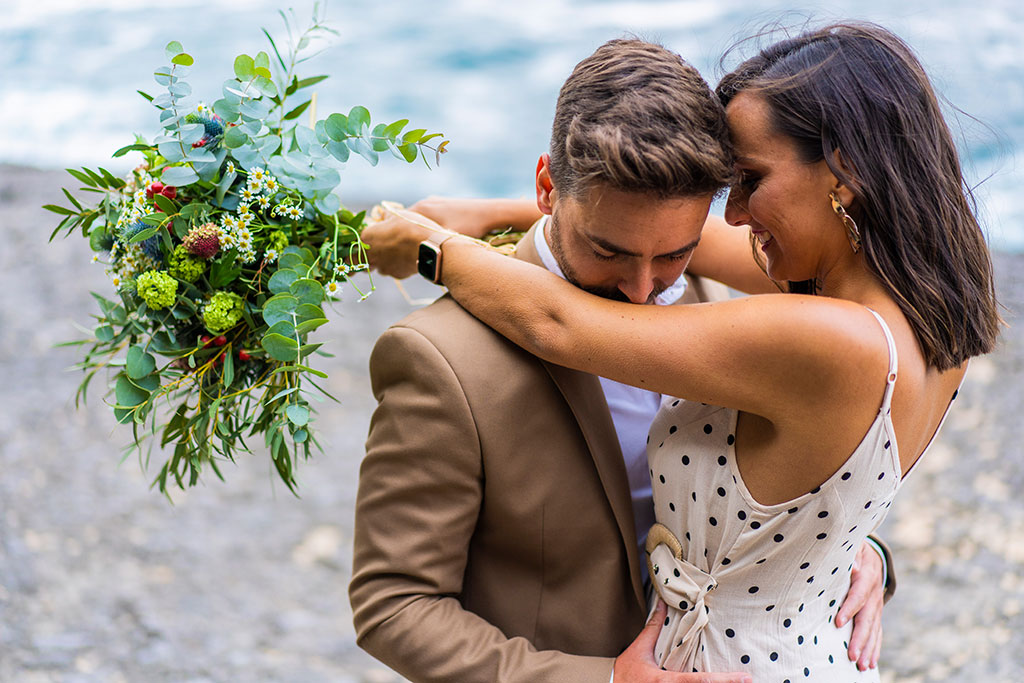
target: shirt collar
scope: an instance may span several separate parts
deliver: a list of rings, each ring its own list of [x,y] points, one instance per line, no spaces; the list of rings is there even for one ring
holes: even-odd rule
[[[535,225],[534,240],[534,245],[543,264],[548,270],[563,279],[567,279],[557,262],[549,245],[546,234],[548,225],[551,217],[545,214]],[[660,305],[670,305],[676,303],[684,294],[688,285],[685,275],[681,275],[678,279],[655,298],[655,304]]]

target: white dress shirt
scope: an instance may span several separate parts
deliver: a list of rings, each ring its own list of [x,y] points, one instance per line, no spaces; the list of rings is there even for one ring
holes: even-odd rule
[[[624,459],[630,488],[638,543],[643,547],[648,531],[655,520],[652,497],[652,491],[646,454],[646,445],[649,429],[662,401],[662,395],[605,378],[599,377]],[[535,234],[535,246],[543,264],[551,272],[564,279],[565,275],[555,259],[548,242],[547,229],[550,224],[549,216],[543,216],[537,224]],[[681,276],[676,282],[661,293],[654,301],[659,305],[674,304],[686,292],[687,280]]]

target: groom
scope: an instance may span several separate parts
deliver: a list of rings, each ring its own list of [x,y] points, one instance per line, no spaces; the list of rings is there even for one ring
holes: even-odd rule
[[[679,674],[660,671],[651,652],[661,623],[644,624],[647,611],[639,545],[654,518],[644,444],[661,396],[553,365],[532,357],[474,319],[447,296],[390,328],[378,341],[369,365],[378,405],[371,424],[357,500],[351,597],[358,644],[411,681],[561,683],[741,681],[740,674]],[[700,235],[712,196],[730,180],[732,170],[723,110],[699,74],[672,52],[639,40],[609,41],[578,65],[560,90],[549,155],[541,157],[536,176],[537,204],[545,216],[518,245],[517,257],[544,266],[590,292],[639,303],[696,302],[706,296],[705,283],[686,283],[683,272]],[[850,592],[867,592],[881,581],[877,556]],[[386,222],[363,233],[369,244],[388,239]],[[388,264],[375,263],[385,274],[409,275]]]

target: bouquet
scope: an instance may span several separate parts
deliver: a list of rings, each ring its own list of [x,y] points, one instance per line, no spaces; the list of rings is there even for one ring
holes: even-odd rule
[[[139,91],[159,112],[160,133],[151,141],[140,137],[113,154],[141,153],[142,162],[124,179],[102,169],[67,170],[97,201],[91,205],[63,189],[70,206],[45,206],[63,218],[51,236],[80,232],[110,274],[114,295],[93,294],[99,308],[91,338],[67,343],[84,347],[83,380],[76,395],[76,407],[99,370],[110,369],[115,420],[132,428],[133,439],[125,454],[136,451],[147,465],[154,443],[173,448],[153,482],[167,496],[169,485],[194,486],[207,466],[222,479],[218,461],[231,460],[257,439],[268,449],[277,473],[294,494],[296,459],[320,447],[312,431],[309,387],[331,397],[313,378],[327,378],[308,361],[321,345],[307,337],[327,321],[323,306],[354,273],[367,269],[365,247],[359,237],[367,216],[344,209],[333,191],[341,180],[339,169],[356,154],[375,166],[387,152],[406,162],[437,160],[447,144],[440,134],[407,128],[408,120],[374,125],[363,106],[316,120],[314,96],[299,96],[327,76],[299,78],[295,68],[311,57],[311,43],[329,32],[316,10],[309,28],[297,34],[283,12],[290,45],[283,55],[266,29],[273,57],[266,52],[236,57],[233,77],[224,82],[221,98],[209,104],[189,103],[191,88],[185,79],[194,60],[177,41],[166,45],[167,64],[155,70],[155,80],[167,91],[155,97]],[[308,111],[309,126],[298,123]]]

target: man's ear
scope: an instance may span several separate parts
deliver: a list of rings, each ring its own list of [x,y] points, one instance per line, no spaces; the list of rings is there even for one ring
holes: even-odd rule
[[[551,215],[555,201],[557,196],[557,192],[553,186],[550,174],[550,155],[546,153],[540,156],[537,164],[535,184],[536,188],[537,205],[542,214]]]

